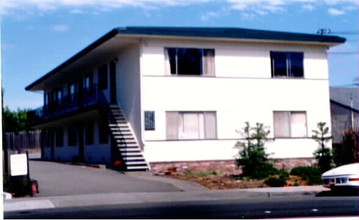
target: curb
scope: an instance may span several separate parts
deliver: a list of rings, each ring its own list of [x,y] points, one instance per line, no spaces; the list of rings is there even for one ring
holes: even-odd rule
[[[4,205],[4,212],[55,208],[74,207],[82,207],[98,205],[105,205],[138,204],[160,202],[178,202],[201,201],[228,200],[255,199],[268,199],[282,197],[295,197],[315,195],[321,192],[320,188],[310,189],[297,188],[284,192],[279,190],[284,190],[284,188],[276,189],[274,193],[270,191],[272,188],[262,188],[257,189],[245,189],[223,190],[176,192],[167,192],[145,193],[138,192],[134,193],[115,193],[93,194],[46,197],[35,197],[23,199],[19,199],[5,200]]]

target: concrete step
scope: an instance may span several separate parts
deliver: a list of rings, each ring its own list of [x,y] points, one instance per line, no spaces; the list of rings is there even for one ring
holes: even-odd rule
[[[125,161],[126,165],[145,165],[143,166],[147,165],[145,161],[143,160],[141,161]]]
[[[145,171],[149,170],[149,167],[147,166],[131,166],[126,168],[128,169],[126,170],[131,171]]]
[[[127,152],[122,154],[123,157],[134,157],[141,156],[142,158],[142,154],[139,150],[139,152]]]
[[[141,156],[139,155],[135,157],[126,157],[128,156],[123,157],[123,160],[126,161],[144,161],[144,158]]]
[[[122,152],[131,152],[136,153],[134,152],[138,153],[141,153],[141,151],[135,148],[119,148],[119,151]]]

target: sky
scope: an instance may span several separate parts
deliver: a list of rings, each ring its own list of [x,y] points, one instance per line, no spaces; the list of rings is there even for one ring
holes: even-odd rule
[[[116,27],[133,26],[167,26],[190,27],[234,27],[316,34],[319,29],[325,29],[329,34],[343,37],[348,40],[345,44],[331,48],[328,53],[330,80],[330,86],[337,87],[351,87],[358,82],[358,37],[359,31],[358,0],[0,0],[1,28],[1,56],[2,86],[4,90],[4,105],[13,110],[20,109],[33,109],[43,106],[42,93],[27,92],[24,88],[59,65],[84,48],[111,30]]]

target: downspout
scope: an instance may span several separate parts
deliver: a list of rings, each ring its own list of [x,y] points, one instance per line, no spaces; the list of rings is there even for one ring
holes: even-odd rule
[[[351,128],[353,131],[354,127],[354,118],[353,103],[353,93],[351,93],[350,101],[351,113]]]

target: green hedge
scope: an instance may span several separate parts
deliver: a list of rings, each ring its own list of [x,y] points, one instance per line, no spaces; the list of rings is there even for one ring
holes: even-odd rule
[[[321,176],[321,172],[319,168],[308,166],[300,166],[302,167],[297,167],[292,169],[290,173],[291,175],[298,176],[306,180],[308,185],[313,185],[322,184]]]

